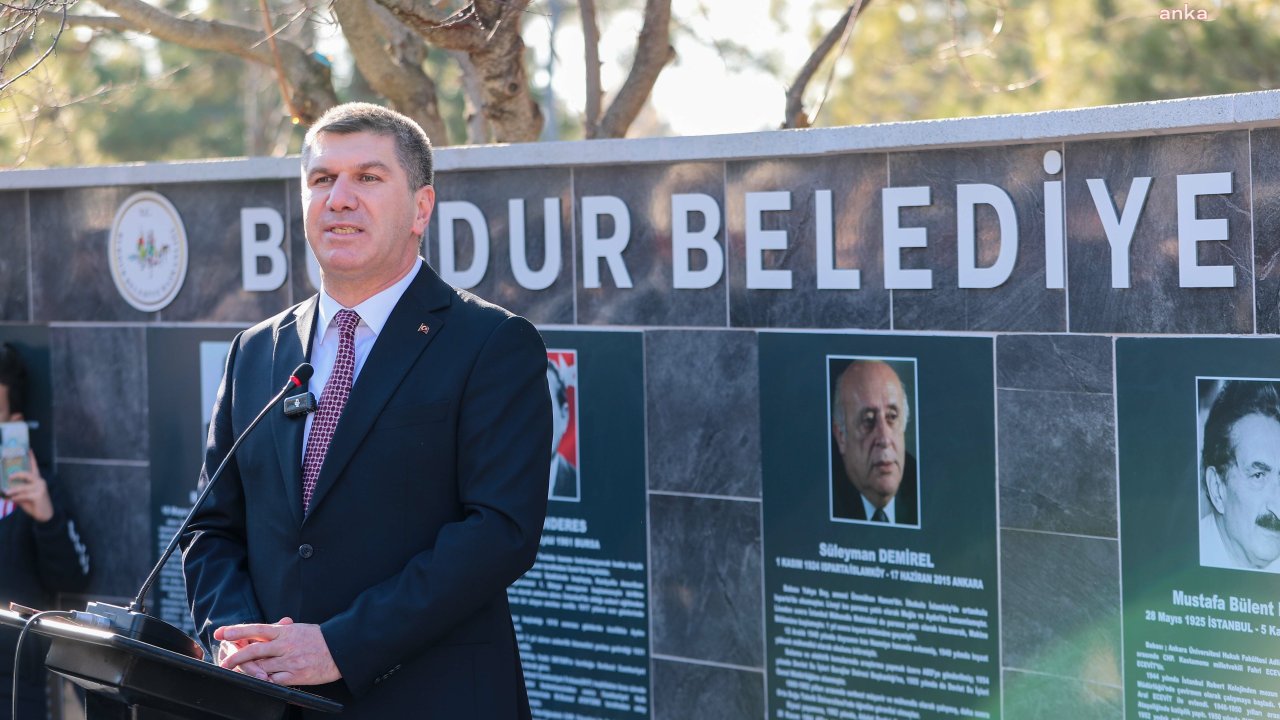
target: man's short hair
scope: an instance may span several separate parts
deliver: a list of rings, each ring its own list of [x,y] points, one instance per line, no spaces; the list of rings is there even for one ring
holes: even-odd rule
[[[10,413],[25,413],[27,382],[28,373],[25,363],[15,347],[8,342],[0,344],[0,384],[7,388]]]
[[[559,368],[552,360],[548,359],[547,363],[548,371],[554,375],[556,382],[556,386],[553,393],[555,399],[558,407],[564,407],[568,405],[568,401],[566,384]]]
[[[302,154],[304,172],[310,158],[310,151],[319,133],[331,133],[344,135],[365,132],[394,138],[397,158],[408,176],[411,192],[433,183],[433,158],[431,142],[421,127],[412,119],[402,114],[380,106],[368,103],[354,102],[336,106],[327,111],[306,133]]]
[[[1238,421],[1251,415],[1261,415],[1280,423],[1280,390],[1274,382],[1230,380],[1226,382],[1211,407],[1204,429],[1204,445],[1202,459],[1202,469],[1214,468],[1224,479],[1228,468],[1235,460],[1234,449],[1230,435],[1232,429]]]

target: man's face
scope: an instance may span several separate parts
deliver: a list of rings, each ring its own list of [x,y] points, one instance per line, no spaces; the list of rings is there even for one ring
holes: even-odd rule
[[[857,490],[876,507],[883,508],[896,494],[902,479],[905,460],[905,430],[907,411],[902,384],[896,374],[887,364],[877,363],[854,363],[841,377],[838,396],[840,406],[836,411],[843,412],[844,428],[837,421],[833,430],[846,474]]]
[[[1280,422],[1259,414],[1252,414],[1237,421],[1229,433],[1235,459],[1228,467],[1224,477],[1213,467],[1206,471],[1208,491],[1225,533],[1224,540],[1231,555],[1251,567],[1263,568],[1280,556]]]
[[[562,404],[559,397],[564,391],[562,383],[557,374],[549,367],[547,371],[547,380],[552,405],[553,425],[552,443],[551,448],[553,455],[558,449],[561,441],[567,429],[569,420],[569,409],[567,403]]]
[[[418,254],[419,240],[427,225],[434,203],[434,189],[429,186],[411,191],[406,174],[396,155],[394,137],[367,133],[340,134],[320,132],[315,139],[304,174],[302,195],[306,237],[320,264],[326,283],[373,292],[386,288],[408,271]]]

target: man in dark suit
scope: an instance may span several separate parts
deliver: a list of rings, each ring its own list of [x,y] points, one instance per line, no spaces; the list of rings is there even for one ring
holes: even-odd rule
[[[915,526],[919,526],[915,461],[906,451],[905,433],[910,417],[910,409],[901,380],[889,364],[876,360],[856,360],[843,371],[837,380],[832,403],[832,431],[840,462],[833,470],[832,486],[833,511],[836,518]]]
[[[444,283],[417,255],[434,205],[430,142],[410,119],[370,104],[352,104],[330,109],[308,132],[303,153],[303,201],[306,235],[323,271],[320,294],[238,335],[230,350],[209,433],[205,471],[217,466],[238,434],[304,359],[316,366],[309,389],[320,397],[318,411],[304,420],[272,408],[266,422],[246,439],[184,538],[184,572],[197,631],[222,665],[283,685],[303,686],[344,703],[346,718],[528,718],[530,713],[505,589],[533,565],[544,518],[551,414],[544,379],[545,347],[529,322]]]

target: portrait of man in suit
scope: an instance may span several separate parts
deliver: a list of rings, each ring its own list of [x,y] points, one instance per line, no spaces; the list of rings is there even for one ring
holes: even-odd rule
[[[533,565],[545,516],[552,414],[545,382],[546,349],[529,321],[444,282],[418,255],[435,203],[430,142],[411,119],[372,104],[354,103],[331,108],[309,129],[303,146],[301,202],[306,238],[321,267],[320,293],[240,333],[231,344],[211,418],[202,477],[223,460],[236,438],[304,360],[315,367],[306,389],[319,399],[312,415],[287,415],[279,405],[245,438],[183,538],[183,570],[196,632],[222,666],[282,685],[298,686],[344,703],[343,718],[530,718],[530,709],[505,589]]]
[[[831,432],[831,497],[832,519],[837,520],[919,527],[918,487],[916,461],[909,448],[914,447],[913,405],[898,369],[914,370],[914,361],[873,358],[833,358],[828,359],[828,369],[833,385],[829,412]]]
[[[1280,573],[1280,382],[1265,380],[1199,378],[1201,404],[1209,407],[1202,431],[1201,476],[1203,480],[1203,499],[1208,506],[1202,513],[1199,529],[1200,565]]]
[[[574,365],[562,367],[557,361],[562,358],[571,363],[576,355],[571,351],[548,351],[547,372],[547,383],[552,406],[552,455],[548,481],[549,499],[575,502],[581,499],[576,452],[572,458],[567,456],[565,444],[567,434],[571,451],[576,449],[578,435],[576,431],[577,414],[573,405],[576,400],[576,386],[572,394],[567,376]]]

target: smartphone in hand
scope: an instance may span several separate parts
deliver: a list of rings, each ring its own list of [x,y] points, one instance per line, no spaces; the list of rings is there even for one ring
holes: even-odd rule
[[[10,486],[10,476],[16,472],[30,471],[29,454],[29,433],[27,424],[23,422],[0,423],[0,494],[7,494]]]

